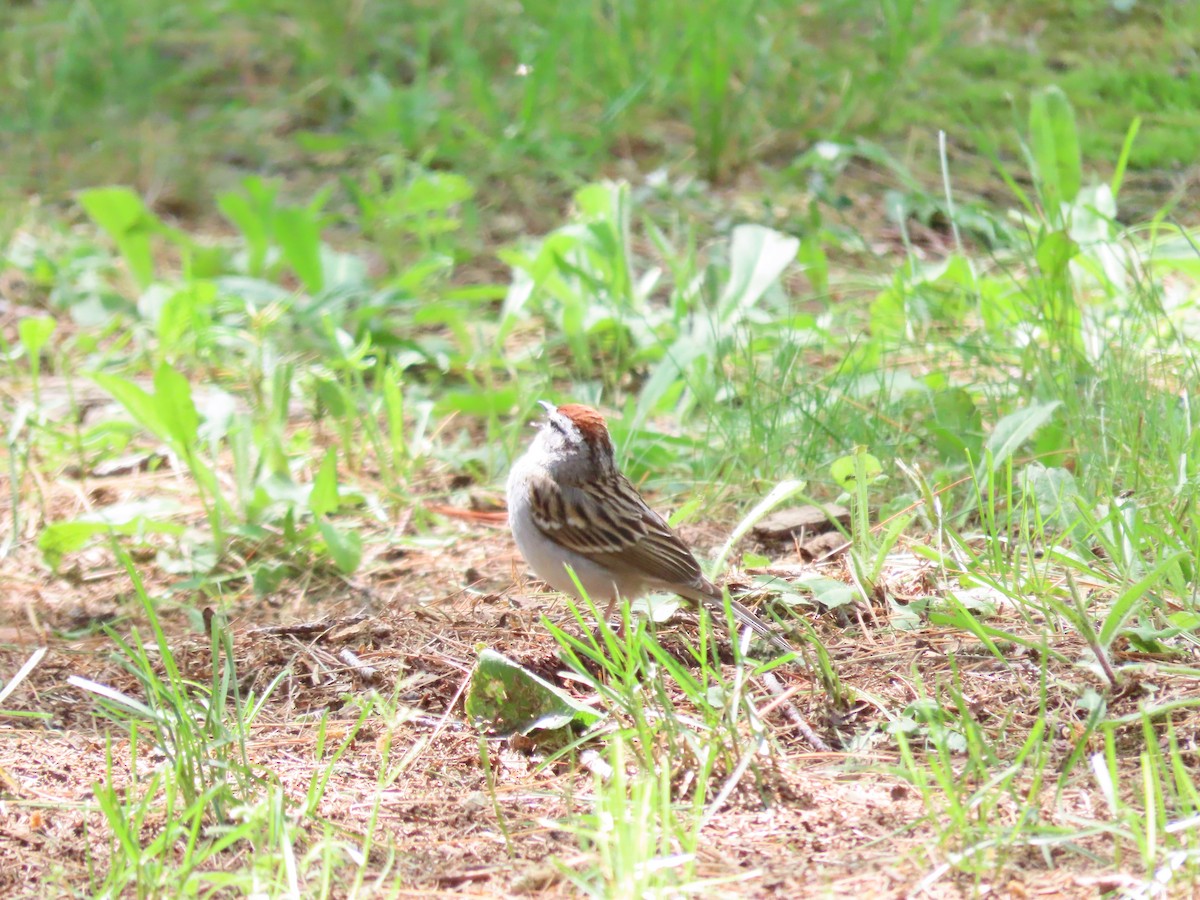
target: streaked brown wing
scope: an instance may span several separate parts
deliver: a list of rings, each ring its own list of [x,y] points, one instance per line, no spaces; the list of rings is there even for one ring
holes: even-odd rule
[[[668,584],[689,584],[701,577],[700,567],[692,554],[661,517],[644,505],[630,482],[619,473],[612,483],[591,483],[563,488],[547,476],[536,476],[531,482],[533,520],[542,532],[565,547],[609,567],[628,569]]]

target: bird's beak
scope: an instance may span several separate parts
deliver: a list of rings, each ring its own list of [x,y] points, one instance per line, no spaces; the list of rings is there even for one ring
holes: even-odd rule
[[[557,409],[556,405],[548,401],[542,400],[537,401],[542,408],[548,413],[552,413]]]

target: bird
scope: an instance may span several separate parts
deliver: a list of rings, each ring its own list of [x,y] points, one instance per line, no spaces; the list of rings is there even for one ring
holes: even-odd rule
[[[609,431],[603,416],[592,407],[574,403],[560,405],[539,401],[546,414],[526,452],[512,466],[507,483],[508,518],[517,547],[534,573],[554,589],[580,598],[580,593],[568,570],[572,571],[593,603],[607,603],[609,615],[618,599],[630,600],[651,591],[674,592],[695,607],[706,607],[724,622],[724,598],[721,590],[705,577],[693,553],[618,468]],[[782,653],[792,654],[795,649],[750,609],[733,599],[729,601],[734,617]]]

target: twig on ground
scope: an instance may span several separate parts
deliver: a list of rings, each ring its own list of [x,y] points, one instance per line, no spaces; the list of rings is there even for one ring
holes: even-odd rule
[[[785,689],[774,673],[768,672],[761,676],[762,682],[776,699],[761,711],[764,715],[775,707],[780,707],[786,717],[806,740],[816,749],[823,752],[831,752],[832,748],[812,729],[794,705],[790,701],[790,697],[798,692],[798,688],[789,691]]]
[[[338,652],[337,657],[350,668],[352,672],[360,678],[364,683],[371,684],[377,683],[379,679],[379,673],[377,669],[364,663],[347,647]]]
[[[310,637],[327,632],[337,627],[343,627],[360,623],[371,617],[366,614],[357,614],[335,619],[327,618],[313,622],[300,622],[269,626],[263,626],[251,629],[246,633],[254,635],[293,636],[300,637]]]

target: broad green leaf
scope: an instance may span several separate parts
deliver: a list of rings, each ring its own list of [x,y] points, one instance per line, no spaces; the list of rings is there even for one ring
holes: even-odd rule
[[[166,425],[160,417],[155,397],[136,384],[124,378],[106,373],[96,373],[91,377],[96,384],[112,396],[140,424],[157,437],[163,440],[169,440],[169,433]]]
[[[863,457],[864,478],[869,483],[882,474],[882,466],[878,459],[860,447],[855,454],[847,455],[839,458],[830,465],[830,474],[834,481],[844,490],[853,490],[856,479],[856,455]]]
[[[298,484],[285,474],[272,474],[262,480],[259,486],[264,492],[267,498],[273,502],[280,502],[293,506],[306,507],[309,503],[309,497],[314,487],[310,484]]]
[[[959,287],[973,292],[977,286],[978,278],[969,259],[963,255],[955,253],[940,261],[926,264],[921,268],[917,281],[944,287]]]
[[[985,443],[985,451],[991,450],[991,471],[998,471],[1022,444],[1032,436],[1044,424],[1049,420],[1062,402],[1057,400],[1051,402],[1041,403],[1036,402],[1004,417],[999,421]],[[982,483],[987,470],[986,456],[980,463],[976,471],[976,478]]]
[[[676,507],[667,518],[669,525],[673,528],[677,528],[683,523],[690,521],[702,508],[705,502],[705,498],[699,494],[695,494]]]
[[[898,603],[895,599],[889,598],[888,603],[888,621],[891,627],[899,631],[916,631],[922,627],[922,619],[910,605]]]
[[[206,245],[193,242],[182,255],[182,276],[185,283],[190,282],[203,283],[232,271],[232,252],[229,247],[222,245]]]
[[[341,419],[347,416],[353,402],[344,386],[335,380],[318,376],[315,390],[322,409],[335,419]]]
[[[511,268],[510,282],[502,306],[502,330],[496,344],[502,347],[502,341],[522,315],[525,307],[534,293],[537,284],[527,267],[527,260],[511,250],[499,250],[496,255]]]
[[[79,202],[89,216],[94,222],[111,236],[117,238],[135,229],[150,215],[141,198],[133,191],[126,187],[104,187],[82,191],[79,195]]]
[[[169,295],[158,310],[157,319],[157,333],[163,354],[170,354],[187,339],[194,340],[197,335],[204,334],[211,325],[211,317],[208,312],[216,300],[216,285],[211,282],[200,280],[194,280]]]
[[[1030,452],[1034,458],[1043,459],[1062,459],[1065,451],[1069,451],[1073,445],[1073,440],[1068,426],[1059,416],[1042,424],[1031,439]]]
[[[199,427],[199,416],[192,397],[191,385],[186,377],[164,362],[155,372],[154,378],[155,392],[154,401],[157,407],[159,420],[164,424],[168,436],[184,454],[190,457],[195,451]]]
[[[1048,278],[1057,280],[1066,274],[1069,262],[1078,252],[1078,246],[1065,231],[1057,230],[1048,233],[1039,241],[1036,252],[1036,258],[1040,269]]]
[[[316,523],[325,542],[330,556],[338,570],[347,575],[356,571],[361,561],[362,553],[362,541],[357,531],[340,529],[324,519]]]
[[[434,410],[435,415],[442,416],[452,413],[483,417],[501,415],[506,415],[518,405],[519,393],[515,387],[488,389],[481,388],[473,391],[459,390],[442,391],[438,398]]]
[[[695,338],[690,331],[680,336],[654,368],[649,378],[645,380],[640,391],[634,420],[636,424],[644,423],[661,405],[666,398],[677,398],[682,372],[706,354],[708,347],[704,342]]]
[[[777,281],[788,265],[795,261],[800,245],[799,239],[760,225],[740,225],[733,230],[730,249],[730,277],[718,305],[723,325],[731,325],[759,301],[768,288]]]
[[[283,208],[276,211],[274,222],[275,236],[284,257],[310,294],[318,294],[324,286],[324,280],[321,250],[321,229],[317,216],[308,210],[299,208]]]
[[[1065,94],[1056,86],[1051,85],[1034,93],[1031,103],[1029,128],[1030,142],[1046,215],[1050,222],[1057,224],[1061,218],[1063,204],[1073,202],[1082,184],[1082,163],[1073,109]]]
[[[325,455],[313,484],[309,499],[309,507],[314,516],[320,517],[336,511],[340,505],[338,489],[337,470],[337,456],[335,448],[330,448]]]
[[[929,427],[929,439],[946,461],[965,462],[968,455],[978,458],[983,439],[982,416],[971,395],[960,387],[939,391],[932,397],[934,421]]]
[[[165,520],[179,508],[173,501],[150,499],[112,505],[72,520],[53,523],[44,528],[38,540],[38,546],[47,562],[53,568],[57,568],[64,554],[81,549],[94,537],[112,534],[137,535],[152,533],[180,534],[185,530],[184,526]]]
[[[323,288],[327,294],[335,292],[356,290],[367,291],[370,287],[366,262],[364,258],[355,254],[339,252],[322,243],[318,249]]]
[[[261,275],[265,264],[269,247],[269,220],[265,220],[254,207],[249,198],[241,194],[230,193],[222,195],[218,198],[217,205],[221,212],[241,233],[246,243],[248,259],[246,270],[248,274],[255,276]]]
[[[815,577],[795,582],[794,586],[810,591],[814,600],[825,609],[834,609],[854,602],[858,596],[858,592],[855,587],[832,578],[822,577]]]
[[[397,203],[397,212],[407,216],[420,216],[423,220],[430,212],[443,212],[474,197],[474,188],[468,180],[460,175],[443,172],[434,172],[425,176],[417,178],[405,187],[397,191],[392,201]]]
[[[573,723],[586,727],[596,722],[600,717],[596,711],[504,656],[492,650],[485,649],[480,652],[465,702],[465,709],[468,719],[499,734],[527,734],[535,730],[553,730],[563,728]]]
[[[56,327],[56,323],[53,318],[46,316],[26,316],[19,319],[18,326],[18,337],[21,344],[30,356],[31,360],[39,356],[41,350],[45,346]]]
[[[880,291],[870,303],[869,310],[871,334],[878,337],[901,335],[905,332],[907,321],[907,313],[905,301],[907,288],[897,284]]]
[[[1172,628],[1181,631],[1195,631],[1200,630],[1200,612],[1188,610],[1182,610],[1167,615],[1166,618],[1171,624]]]
[[[163,228],[161,221],[149,211],[140,197],[132,190],[122,187],[108,187],[85,190],[79,194],[79,202],[91,219],[109,234],[115,242],[137,283],[144,289],[153,281],[154,265],[150,236]]]
[[[662,624],[671,620],[684,605],[684,601],[678,595],[663,593],[651,593],[635,599],[630,602],[630,610],[634,616],[647,618],[655,623]]]
[[[1067,529],[1077,516],[1075,500],[1080,497],[1073,473],[1061,467],[1047,467],[1043,464],[1035,461],[1024,467],[1021,474],[1022,489],[1032,498],[1041,517],[1047,521],[1057,523],[1060,528]]]

